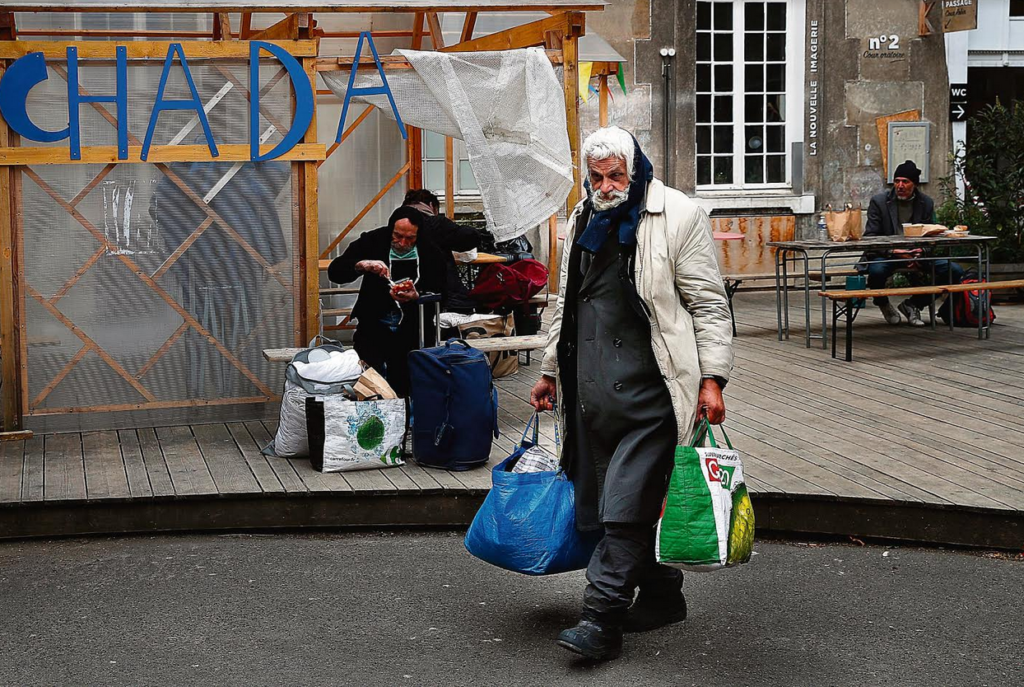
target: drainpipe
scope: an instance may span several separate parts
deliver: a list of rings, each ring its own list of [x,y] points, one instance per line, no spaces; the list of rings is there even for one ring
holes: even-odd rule
[[[664,82],[663,115],[663,139],[664,143],[663,180],[666,185],[672,186],[670,177],[671,165],[671,155],[670,151],[674,150],[670,136],[671,111],[672,111],[671,64],[676,52],[674,48],[663,48],[659,51],[662,58],[662,75]]]

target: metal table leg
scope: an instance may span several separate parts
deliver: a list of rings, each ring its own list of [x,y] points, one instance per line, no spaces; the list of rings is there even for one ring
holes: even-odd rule
[[[781,273],[780,268],[780,257],[783,253],[783,249],[777,248],[775,254],[775,282],[776,294],[777,316],[777,330],[778,340],[782,341],[783,337],[782,330],[782,291],[784,286],[780,280]]]

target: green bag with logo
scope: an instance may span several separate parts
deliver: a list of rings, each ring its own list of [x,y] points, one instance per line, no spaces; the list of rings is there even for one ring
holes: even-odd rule
[[[718,447],[709,423],[705,419],[699,426],[690,445],[677,447],[662,515],[657,528],[656,552],[658,563],[691,571],[712,571],[748,562],[752,553],[754,534],[754,514],[745,483],[739,453],[735,451],[723,429],[722,434],[726,441],[727,448]],[[711,447],[703,446],[707,439]]]

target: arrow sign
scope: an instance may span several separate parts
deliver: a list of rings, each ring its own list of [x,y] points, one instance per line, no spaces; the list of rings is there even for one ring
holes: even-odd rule
[[[950,116],[953,121],[963,121],[966,117],[966,111],[962,103],[951,104],[950,111]]]

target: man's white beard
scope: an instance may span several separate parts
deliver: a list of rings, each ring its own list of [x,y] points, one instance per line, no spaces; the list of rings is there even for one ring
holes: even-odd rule
[[[599,192],[592,193],[592,203],[595,211],[600,212],[609,210],[625,202],[628,198],[628,188],[620,191],[613,191],[609,194],[610,198]]]

